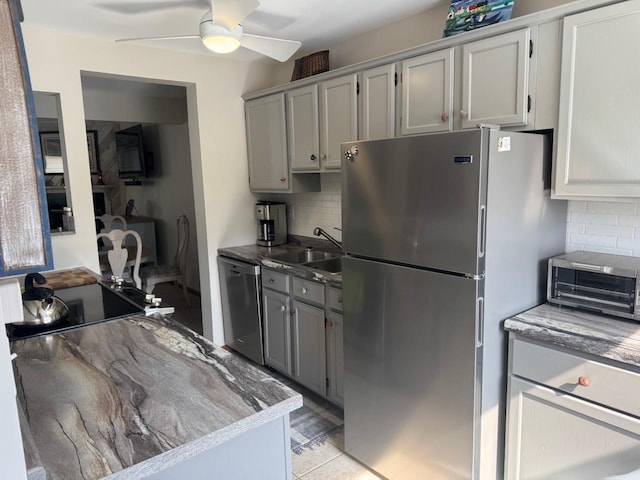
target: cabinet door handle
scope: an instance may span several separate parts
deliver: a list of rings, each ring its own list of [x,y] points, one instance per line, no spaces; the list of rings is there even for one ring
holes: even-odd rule
[[[282,183],[286,182],[286,178],[285,177],[281,177],[280,180]]]
[[[328,157],[324,154],[321,154],[320,157],[323,161],[325,159]]]
[[[468,115],[468,112],[467,112],[463,110],[460,112],[461,118],[466,119]]]
[[[588,378],[584,376],[580,376],[578,379],[578,383],[580,386],[587,387],[590,385],[589,379]]]
[[[442,122],[447,122],[449,117],[448,117],[447,113],[443,112],[440,117]]]
[[[317,158],[315,154],[311,154],[310,156],[310,160],[315,161]]]
[[[280,308],[281,311],[284,312],[286,311],[286,306],[284,305],[283,304]]]

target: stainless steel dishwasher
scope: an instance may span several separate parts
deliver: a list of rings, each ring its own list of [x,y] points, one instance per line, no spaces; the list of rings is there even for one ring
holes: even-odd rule
[[[262,318],[261,295],[261,281],[260,266],[221,256],[217,256],[221,290],[224,336],[226,345],[259,364],[264,364]]]

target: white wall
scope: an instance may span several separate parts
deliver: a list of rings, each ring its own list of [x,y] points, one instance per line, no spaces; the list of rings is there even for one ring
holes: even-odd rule
[[[350,65],[421,45],[441,38],[450,1],[442,0],[438,6],[407,18],[351,38],[341,39],[315,50],[330,49],[330,67],[334,69]],[[512,18],[518,17],[568,3],[574,0],[516,0],[513,7]],[[303,48],[291,61],[273,67],[273,86],[288,83],[290,80],[295,58],[300,58],[310,52]]]
[[[81,72],[92,72],[148,79],[157,83],[171,83],[187,86],[187,101],[190,145],[201,280],[203,312],[203,329],[206,336],[219,344],[224,343],[215,250],[221,246],[245,244],[256,240],[252,210],[255,199],[248,191],[246,153],[242,94],[266,87],[269,76],[264,64],[236,62],[214,55],[196,55],[126,44],[118,44],[92,38],[75,36],[24,24],[23,31],[33,90],[60,93],[62,125],[68,162],[69,179],[76,220],[76,234],[52,238],[55,269],[84,265],[97,271],[98,267],[85,132],[85,119],[81,80]]]

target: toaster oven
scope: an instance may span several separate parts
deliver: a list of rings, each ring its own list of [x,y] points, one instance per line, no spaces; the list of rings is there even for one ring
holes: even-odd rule
[[[547,300],[551,303],[592,310],[605,314],[640,321],[640,288],[638,278],[640,274],[640,258],[627,256],[579,251],[554,257],[549,260]]]

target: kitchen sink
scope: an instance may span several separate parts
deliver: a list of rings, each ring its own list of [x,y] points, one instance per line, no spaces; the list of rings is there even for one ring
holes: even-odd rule
[[[341,272],[341,257],[335,257],[304,263],[303,265],[310,268],[319,270],[331,273],[337,273]]]
[[[315,250],[309,250],[305,249],[305,250],[290,252],[272,256],[272,259],[286,263],[297,264],[305,264],[310,262],[323,261],[335,258],[339,256],[339,254]]]

